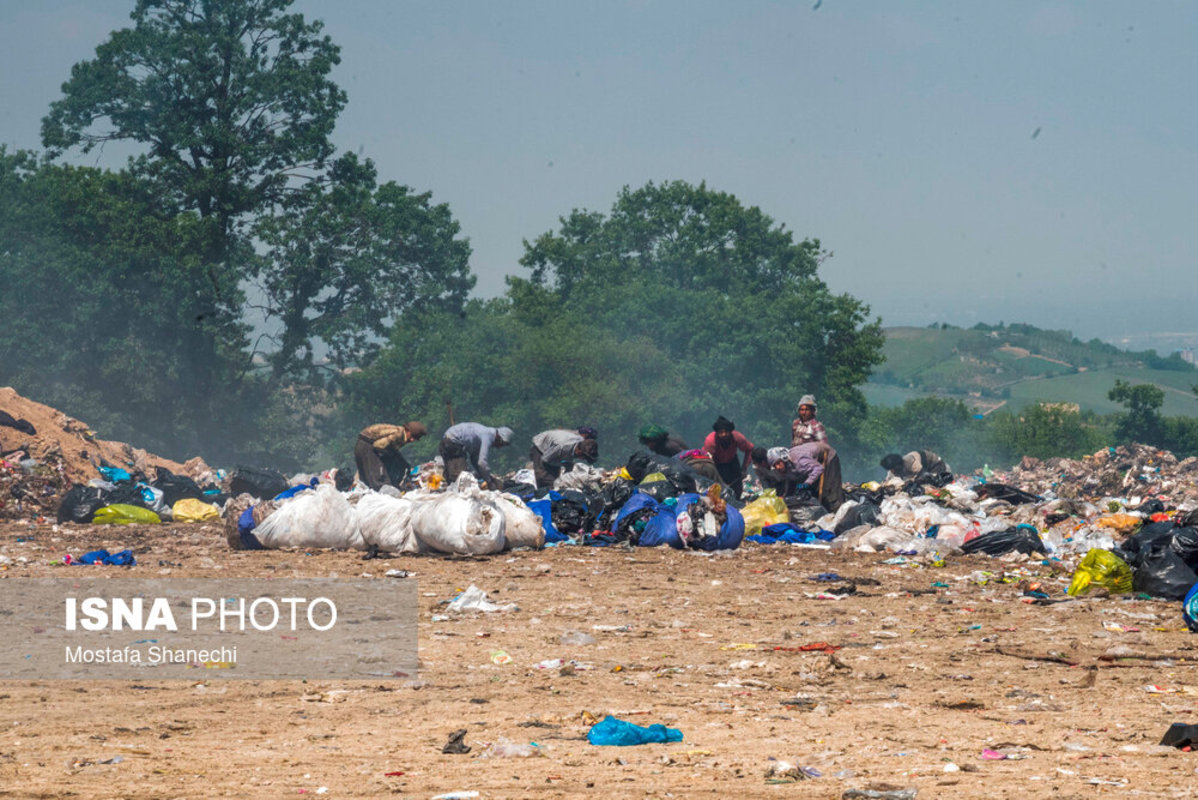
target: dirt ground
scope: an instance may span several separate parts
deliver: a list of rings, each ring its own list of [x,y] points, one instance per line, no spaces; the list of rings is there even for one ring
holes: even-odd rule
[[[730,554],[569,547],[480,558],[406,557],[364,561],[360,552],[230,552],[216,526],[172,525],[135,528],[6,524],[0,527],[1,580],[54,576],[65,570],[106,570],[114,576],[351,577],[419,581],[420,678],[363,683],[222,680],[198,673],[195,681],[0,681],[0,796],[113,798],[433,796],[474,790],[481,797],[842,797],[849,789],[917,789],[919,797],[1193,797],[1198,754],[1157,746],[1170,723],[1198,723],[1198,639],[1185,630],[1177,603],[1107,597],[1034,605],[1026,602],[1018,580],[1040,580],[1053,599],[1060,599],[1069,575],[1034,561],[1019,564],[980,556],[952,558],[943,566],[886,565],[889,554],[835,554],[801,547],[748,545]],[[591,720],[609,713],[642,725],[660,722],[683,731],[683,742],[622,748],[592,746],[584,739]],[[472,583],[520,610],[449,618],[443,603]],[[138,567],[50,567],[50,562],[100,547],[135,549]],[[536,742],[535,757],[489,757],[489,744]],[[468,754],[442,754],[449,733],[464,727]],[[815,778],[794,770],[766,777],[779,760],[818,772]],[[565,645],[561,636],[575,630],[594,638],[594,643]],[[550,658],[577,662],[573,669],[535,667]],[[409,570],[410,578],[383,577],[389,569]],[[848,580],[816,580],[826,572]]]

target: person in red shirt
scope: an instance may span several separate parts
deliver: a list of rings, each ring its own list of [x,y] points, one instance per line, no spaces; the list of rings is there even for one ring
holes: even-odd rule
[[[730,489],[737,498],[741,496],[744,478],[751,464],[751,455],[754,445],[742,434],[736,431],[734,423],[721,415],[712,426],[713,430],[705,439],[703,447],[710,454],[723,483]],[[743,459],[738,460],[738,453],[743,453]]]

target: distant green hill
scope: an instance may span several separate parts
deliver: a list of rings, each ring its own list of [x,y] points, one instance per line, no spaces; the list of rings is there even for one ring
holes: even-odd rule
[[[1001,407],[1016,408],[1035,402],[1075,402],[1081,409],[1107,413],[1122,409],[1106,397],[1117,378],[1134,383],[1152,383],[1165,390],[1165,416],[1198,416],[1198,399],[1190,389],[1198,382],[1198,370],[1175,355],[1163,358],[1153,351],[1128,352],[1096,339],[1084,343],[1065,331],[1042,330],[1029,325],[1015,324],[1007,326],[980,325],[969,329],[940,326],[924,328],[899,327],[886,329],[885,362],[879,366],[864,391],[871,405],[900,406],[906,399],[931,395],[958,398],[983,414]]]

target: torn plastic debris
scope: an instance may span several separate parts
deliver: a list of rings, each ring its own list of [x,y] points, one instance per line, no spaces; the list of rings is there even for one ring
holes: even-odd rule
[[[448,604],[447,609],[452,612],[479,611],[484,612],[513,611],[518,609],[515,603],[497,604],[489,600],[486,593],[472,584]]]

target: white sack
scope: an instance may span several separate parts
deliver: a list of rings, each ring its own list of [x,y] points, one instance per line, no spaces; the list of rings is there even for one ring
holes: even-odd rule
[[[534,512],[520,499],[512,495],[499,492],[486,492],[487,499],[498,507],[504,515],[505,523],[504,534],[507,548],[527,547],[535,549],[544,547],[545,533],[542,518]]]
[[[365,545],[376,545],[380,551],[394,553],[420,553],[426,551],[412,529],[411,516],[417,502],[407,498],[399,498],[376,492],[372,492],[362,496],[357,502],[356,509],[359,527]]]
[[[414,506],[411,517],[412,529],[422,545],[433,551],[445,553],[476,554],[488,554],[500,552],[505,546],[505,524],[503,512],[495,505],[472,496],[447,493],[418,503]]]
[[[331,485],[321,484],[313,491],[305,491],[286,501],[255,528],[254,533],[264,548],[275,549],[287,547],[314,548],[343,548],[366,549],[359,529],[355,510],[341,493]]]

